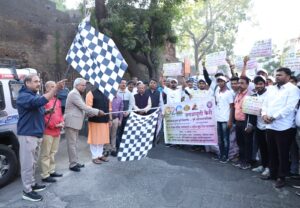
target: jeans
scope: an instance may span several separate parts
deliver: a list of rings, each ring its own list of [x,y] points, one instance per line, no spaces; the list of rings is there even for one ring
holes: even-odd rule
[[[229,149],[230,142],[229,139],[229,135],[230,131],[227,125],[227,122],[217,122],[218,139],[218,143],[220,152],[220,156],[219,154],[220,159],[228,159]]]

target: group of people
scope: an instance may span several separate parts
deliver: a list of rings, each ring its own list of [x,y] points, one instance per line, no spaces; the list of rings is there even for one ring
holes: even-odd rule
[[[234,72],[235,66],[227,59],[231,72],[231,78],[220,71],[213,76],[209,75],[203,62],[203,76],[197,76],[190,78],[181,77],[177,79],[162,77],[158,80],[152,79],[147,82],[142,82],[135,78],[129,81],[122,79],[118,91],[112,100],[108,99],[98,88],[94,87],[87,93],[84,101],[83,96],[86,89],[87,81],[82,78],[75,79],[72,90],[68,92],[65,87],[65,80],[57,82],[49,81],[45,84],[46,93],[42,94],[38,93],[41,85],[39,77],[35,75],[29,75],[24,80],[24,85],[20,91],[17,100],[19,119],[17,126],[20,149],[21,176],[24,188],[23,193],[23,199],[34,201],[40,201],[43,197],[36,192],[46,189],[44,185],[36,183],[34,175],[40,151],[41,177],[43,182],[51,183],[57,182],[55,178],[64,176],[55,170],[55,155],[58,150],[61,132],[64,129],[69,159],[69,170],[79,173],[85,165],[78,162],[77,145],[79,134],[86,116],[88,120],[88,133],[87,142],[90,146],[91,159],[94,164],[98,165],[109,161],[108,156],[117,156],[118,150],[129,115],[133,111],[141,115],[149,115],[159,108],[162,109],[163,105],[198,99],[202,97],[214,96],[216,104],[215,111],[218,136],[217,157],[213,158],[223,163],[227,163],[231,160],[233,165],[244,170],[251,169],[257,172],[262,172],[262,180],[275,180],[275,188],[282,188],[285,184],[285,178],[291,175],[298,176],[299,172],[299,162],[300,128],[296,129],[295,120],[300,94],[297,86],[297,78],[293,77],[290,69],[282,67],[276,70],[276,80],[263,69],[258,70],[256,75],[251,81],[246,75],[249,58],[245,56],[243,69],[240,77]],[[243,102],[247,96],[255,96],[264,101],[259,115],[249,115],[244,113],[242,109]],[[155,146],[158,142],[157,134],[160,129],[156,129],[153,145]],[[260,165],[256,166],[258,155]],[[211,147],[205,147],[209,151]]]

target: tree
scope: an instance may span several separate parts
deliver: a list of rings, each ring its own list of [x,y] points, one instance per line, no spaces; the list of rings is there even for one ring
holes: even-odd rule
[[[158,70],[161,60],[162,48],[167,41],[174,43],[176,42],[176,37],[172,27],[173,19],[179,14],[178,7],[183,0],[109,0],[106,5],[104,0],[95,0],[96,8],[93,18],[97,20],[98,29],[113,38],[129,66],[128,70],[131,75],[135,76],[138,63],[146,66],[148,70],[150,78],[158,78],[159,74]]]
[[[247,18],[246,13],[249,6],[250,0],[207,0],[205,1],[199,1],[192,3],[185,2],[181,7],[181,14],[177,22],[176,30],[180,37],[178,46],[183,50],[191,46],[193,47],[194,58],[196,70],[199,71],[199,63],[207,53],[225,50],[228,55],[232,54],[233,48],[233,44],[235,40],[235,36],[238,30],[238,24]]]

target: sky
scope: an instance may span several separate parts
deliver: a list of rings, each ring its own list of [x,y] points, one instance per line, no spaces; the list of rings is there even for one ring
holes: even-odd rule
[[[248,54],[252,46],[255,41],[260,40],[271,38],[273,43],[277,45],[278,49],[282,49],[284,42],[292,38],[299,37],[300,35],[300,0],[252,0],[253,4],[253,8],[249,11],[249,15],[252,20],[244,22],[240,24],[239,29],[234,47],[234,51],[235,55],[241,55],[243,56]],[[66,0],[66,4],[67,8],[76,8],[79,2],[81,2],[84,0]]]

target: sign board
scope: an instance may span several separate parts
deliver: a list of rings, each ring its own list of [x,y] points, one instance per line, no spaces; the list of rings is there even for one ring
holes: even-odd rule
[[[180,76],[182,75],[182,71],[183,67],[181,62],[176,62],[178,63],[167,63],[163,64],[163,76]]]
[[[253,46],[250,53],[250,57],[271,57],[272,55],[272,41],[271,39],[268,39],[264,40],[256,41]]]
[[[226,51],[221,51],[219,52],[211,53],[207,55],[206,56],[206,60],[205,58],[206,65],[208,68],[212,66],[218,66],[225,65],[226,63]]]
[[[215,119],[215,101],[213,97],[207,96],[196,102],[192,101],[171,104],[164,107],[164,129],[165,143],[174,144],[199,145],[216,145],[218,140],[217,137],[217,123]]]
[[[295,72],[295,76],[296,75],[300,74],[300,39],[291,39],[288,44],[282,55],[281,64],[282,66],[290,68],[291,70]]]
[[[249,114],[252,115],[261,115],[261,110],[263,102],[263,99],[259,97],[251,96],[246,96],[244,100],[242,105],[242,109],[243,113]]]

